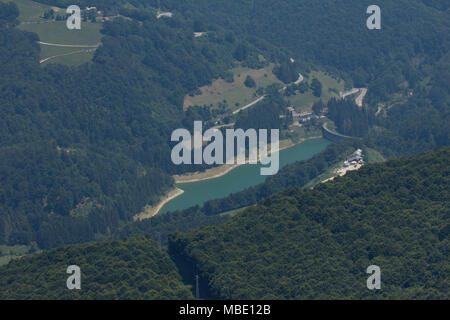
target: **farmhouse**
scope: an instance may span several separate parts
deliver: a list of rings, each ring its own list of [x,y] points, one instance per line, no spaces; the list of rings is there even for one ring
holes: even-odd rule
[[[362,151],[361,149],[357,149],[344,163],[344,167],[355,166],[364,164],[364,161]]]
[[[316,114],[312,113],[304,113],[299,115],[299,122],[302,123],[308,122],[314,119],[318,118],[318,116]]]

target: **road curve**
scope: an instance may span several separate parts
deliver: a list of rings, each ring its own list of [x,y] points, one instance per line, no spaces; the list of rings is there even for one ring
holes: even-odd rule
[[[45,58],[41,60],[40,59],[40,64],[44,63],[50,60],[58,57],[70,55],[80,53],[86,52],[90,52],[95,51],[95,48],[90,48],[92,49],[87,49],[79,50],[63,54],[53,56]]]
[[[263,100],[266,96],[267,95],[263,95],[252,102],[234,111],[233,110],[233,115],[239,113],[239,112],[248,108]],[[304,79],[304,78],[299,72],[299,78],[293,83],[296,85],[300,84]],[[286,90],[287,86],[285,86],[279,90],[280,92]]]

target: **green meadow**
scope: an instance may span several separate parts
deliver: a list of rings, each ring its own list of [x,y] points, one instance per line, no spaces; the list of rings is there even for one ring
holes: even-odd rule
[[[69,30],[66,26],[66,21],[53,21],[49,23],[23,24],[19,25],[19,29],[37,33],[41,41],[44,42],[69,45],[95,45],[100,41],[102,36],[100,32],[102,25],[101,23],[81,22],[81,30]]]
[[[28,0],[12,0],[14,1],[6,0],[0,0],[2,2],[14,2],[18,7],[20,12],[19,19],[22,22],[33,22],[46,21],[41,18],[45,11],[50,9],[52,7],[47,5]]]
[[[0,245],[0,266],[5,265],[11,260],[22,256],[30,253],[30,246],[20,245],[10,246],[4,245]]]
[[[329,75],[322,71],[312,71],[304,81],[307,81],[310,85],[313,78],[317,78],[322,84],[322,96],[318,98],[314,96],[311,90],[310,90],[303,94],[298,93],[294,96],[286,97],[286,99],[290,105],[291,105],[299,112],[303,112],[310,111],[313,104],[321,99],[324,103],[325,102],[334,97],[339,99],[339,94],[335,92],[343,91],[344,87],[344,80],[337,80]]]
[[[17,28],[38,34],[40,41],[54,44],[73,45],[90,45],[94,46],[100,42],[102,37],[100,31],[102,27],[101,23],[81,22],[81,30],[69,30],[66,26],[66,21],[57,21],[47,20],[42,18],[44,12],[52,8],[58,13],[64,14],[66,9],[53,7],[28,0],[14,0],[18,7],[20,12],[19,18],[20,24]],[[90,48],[72,47],[61,47],[45,45],[41,45],[41,52],[40,59],[42,60],[51,57],[55,57],[41,64],[44,66],[49,63],[56,63],[68,65],[79,65],[91,61],[95,52],[84,52]],[[3,2],[8,2],[8,0],[0,0]]]
[[[100,32],[102,25],[101,23],[82,22],[81,30],[69,30],[66,26],[66,21],[53,21],[49,23],[23,24],[19,26],[20,29],[36,33],[39,35],[40,41],[53,44],[74,45],[81,45],[83,46],[90,45],[94,46],[100,42],[102,36]],[[69,65],[77,65],[91,61],[94,54],[94,52],[78,52],[78,51],[90,49],[89,48],[75,47],[60,47],[41,44],[41,60],[49,57],[58,56],[49,60],[42,65],[49,63],[57,63]]]
[[[226,101],[227,109],[233,110],[252,102],[257,98],[256,92],[258,88],[265,88],[270,85],[276,83],[282,84],[273,73],[274,64],[271,64],[266,67],[261,69],[250,69],[245,67],[239,66],[232,69],[230,71],[233,75],[233,82],[228,82],[222,79],[215,80],[211,85],[202,87],[200,88],[201,94],[193,96],[186,96],[184,103],[185,108],[196,105],[203,106],[211,106],[216,109],[220,103]],[[247,76],[251,76],[255,80],[256,86],[255,88],[249,88],[244,85]]]

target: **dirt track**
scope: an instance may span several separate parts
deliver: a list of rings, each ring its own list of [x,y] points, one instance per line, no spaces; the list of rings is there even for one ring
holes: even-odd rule
[[[39,41],[37,41],[38,44],[43,45],[59,47],[65,47],[82,48],[96,48],[101,44],[99,43],[95,44],[97,45],[72,45],[60,44],[50,43]]]
[[[96,50],[96,48],[94,49],[89,49],[79,50],[72,52],[71,52],[64,54],[57,55],[45,58],[45,59],[40,60],[40,64],[44,63],[50,60],[58,57],[71,55],[74,54],[87,52],[91,52]]]

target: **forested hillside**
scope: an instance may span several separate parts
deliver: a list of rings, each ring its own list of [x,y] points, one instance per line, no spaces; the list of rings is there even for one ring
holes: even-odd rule
[[[287,49],[300,61],[300,65],[306,66],[305,60],[312,61],[320,65],[325,65],[337,71],[347,71],[356,82],[356,86],[360,86],[388,71],[396,73],[409,64],[416,58],[431,60],[438,58],[448,50],[449,40],[445,32],[450,26],[446,0],[403,0],[397,1],[381,0],[376,4],[382,8],[382,30],[373,32],[366,28],[366,8],[373,3],[369,1],[360,1],[268,0],[234,1],[222,0],[134,0],[128,2],[140,10],[160,7],[164,10],[169,10],[203,27],[205,32],[214,25],[219,25],[242,38],[254,43],[264,40]],[[96,5],[100,8],[116,8],[118,12],[125,2],[121,0],[109,1],[96,0],[92,1],[81,1],[81,5]],[[41,0],[40,2],[68,7],[71,1],[61,0]]]
[[[397,95],[401,97],[392,101],[379,104],[372,110],[372,115],[367,123],[375,124],[369,129],[368,144],[383,152],[389,157],[398,156],[409,156],[442,146],[450,145],[450,54],[449,52],[434,65],[430,71],[425,71],[418,79],[411,90],[400,89],[403,94]],[[382,86],[390,86],[388,82]]]
[[[194,271],[200,275],[200,298],[242,299],[449,299],[448,259],[450,191],[450,148],[444,148],[409,159],[392,160],[382,164],[368,165],[362,169],[310,190],[291,188],[262,201],[255,206],[221,224],[170,236],[169,256],[158,249],[155,242],[144,237],[133,237],[127,240],[66,246],[15,260],[0,268],[0,299],[193,299],[189,286],[194,278]],[[77,264],[82,270],[82,289],[69,291],[65,285],[67,265]],[[378,265],[381,269],[382,290],[369,291],[366,286],[366,268],[371,265]]]
[[[177,128],[191,128],[194,119],[214,122],[211,110],[195,106],[183,112],[183,98],[219,77],[226,78],[230,69],[238,65],[255,69],[273,62],[275,75],[286,84],[295,81],[300,71],[307,77],[312,69],[321,68],[346,80],[346,86],[368,87],[364,110],[346,101],[332,101],[328,107],[330,117],[335,121],[338,131],[363,137],[366,145],[381,151],[388,157],[415,154],[449,144],[449,41],[450,19],[445,2],[437,0],[380,1],[383,17],[383,30],[368,31],[365,24],[368,1],[257,0],[249,1],[201,0],[113,0],[81,0],[80,7],[95,5],[107,15],[120,15],[114,19],[103,23],[101,44],[91,62],[78,67],[68,67],[51,63],[42,68],[39,64],[39,47],[37,34],[17,30],[18,11],[15,5],[0,3],[0,107],[0,245],[37,244],[41,250],[65,244],[97,240],[114,235],[148,204],[154,204],[175,184],[170,175],[202,170],[206,167],[174,166],[170,159],[170,133]],[[162,227],[157,232],[164,235],[180,226],[189,227],[219,222],[226,218],[207,216],[252,204],[288,186],[302,186],[337,161],[323,155],[320,159],[272,179],[265,186],[209,203],[200,212],[194,221],[187,222],[186,212],[160,219]],[[279,96],[269,94],[267,100],[235,116],[236,125],[242,127],[286,127],[287,123],[279,117],[287,105]],[[157,19],[154,12],[159,8],[175,13],[171,19]],[[65,0],[39,0],[43,3],[65,7],[73,3]],[[195,38],[193,32],[207,32],[205,37]]]
[[[223,215],[225,212],[253,205],[261,200],[287,188],[296,186],[302,187],[315,178],[327,171],[330,167],[343,160],[357,148],[361,147],[361,144],[350,142],[344,142],[330,145],[322,152],[308,160],[298,161],[282,168],[277,175],[269,177],[265,182],[249,188],[240,192],[234,193],[224,198],[207,201],[203,206],[196,206],[181,211],[171,212],[156,216],[147,220],[132,222],[120,228],[114,236],[120,239],[123,239],[138,234],[150,235],[155,241],[159,241],[162,245],[167,245],[167,239],[169,234],[176,231],[185,232],[202,226],[219,224],[224,222],[231,217],[227,215]]]
[[[83,299],[127,299],[165,300],[170,299],[193,299],[189,286],[183,284],[174,264],[166,253],[159,250],[155,242],[143,237],[136,237],[125,241],[67,246],[11,262],[8,266],[0,268],[0,300],[7,299]],[[81,290],[67,290],[66,281],[69,276],[66,272],[69,265],[77,265],[81,271]]]
[[[342,1],[288,0],[284,1],[266,0],[238,1],[210,0],[167,0],[160,3],[163,7],[195,20],[201,20],[206,26],[210,23],[217,23],[255,44],[261,39],[286,49],[296,60],[295,66],[286,61],[280,65],[285,69],[294,68],[306,73],[312,64],[338,74],[346,80],[346,86],[367,87],[368,91],[365,101],[367,109],[361,112],[355,107],[351,112],[344,102],[339,102],[333,119],[341,133],[359,136],[369,136],[372,146],[381,150],[386,157],[409,156],[450,144],[449,88],[448,83],[450,40],[450,14],[447,1],[431,0],[377,1],[382,13],[382,30],[368,30],[365,23],[367,18],[366,10],[372,1]],[[157,0],[141,2],[157,5]]]
[[[0,22],[0,59],[2,67],[0,109],[0,175],[2,183],[0,189],[0,243],[10,245],[37,242],[40,248],[50,248],[66,243],[89,241],[110,233],[112,229],[129,220],[147,204],[156,202],[173,184],[170,174],[202,169],[173,165],[170,159],[170,134],[176,128],[185,127],[197,119],[198,112],[182,113],[183,96],[200,86],[206,84],[231,67],[234,62],[233,52],[240,44],[228,38],[225,31],[218,29],[205,39],[194,41],[192,26],[182,19],[158,20],[153,15],[143,22],[127,19],[120,19],[104,23],[102,44],[96,52],[92,63],[74,68],[51,64],[44,68],[39,67],[39,48],[37,35],[15,29],[18,11],[15,5],[0,3],[2,15]],[[273,52],[276,57],[277,49],[272,48],[265,53]]]
[[[429,58],[436,58],[442,55],[448,47],[449,40],[444,31],[450,26],[447,12],[436,11],[433,7],[444,7],[444,1],[432,1],[402,0],[398,1],[382,0],[376,3],[382,10],[382,30],[373,32],[366,28],[366,9],[373,2],[367,1],[341,1],[288,0],[284,1],[268,0],[236,1],[217,0],[167,0],[159,2],[164,8],[181,13],[185,16],[211,23],[217,23],[245,37],[256,39],[261,38],[288,49],[300,60],[309,59],[321,65],[327,65],[338,70],[348,71],[359,79],[357,86],[377,76],[395,66],[408,65],[414,57],[423,56]],[[143,5],[148,3],[157,7],[158,0],[147,1],[142,0]]]
[[[2,76],[0,82],[1,89],[0,146],[0,174],[2,181],[0,200],[0,243],[11,244],[37,242],[42,249],[61,244],[93,239],[95,233],[103,233],[121,220],[126,220],[150,201],[157,199],[173,182],[167,174],[153,168],[162,166],[163,160],[144,154],[161,155],[162,152],[149,153],[149,149],[157,150],[164,147],[164,132],[169,130],[169,119],[175,116],[177,108],[168,99],[174,97],[145,75],[134,72],[114,57],[114,52],[120,56],[120,43],[125,46],[125,41],[119,42],[110,36],[96,56],[97,62],[92,65],[74,69],[53,65],[43,70],[39,66],[39,48],[35,41],[39,39],[33,34],[19,31],[5,24],[0,29]],[[136,121],[137,117],[146,121],[138,125]],[[17,15],[17,11],[8,18],[12,21]],[[161,98],[165,97],[165,102],[157,102]]]
[[[293,188],[269,198],[222,224],[172,236],[169,245],[170,253],[178,265],[183,265],[188,272],[194,268],[198,271],[207,290],[203,297],[226,299],[448,299],[450,292],[448,261],[450,191],[450,148],[444,148],[410,159],[393,160],[383,164],[368,165],[358,171],[319,186],[312,190]],[[381,267],[382,290],[369,291],[366,286],[366,268],[372,264]]]

